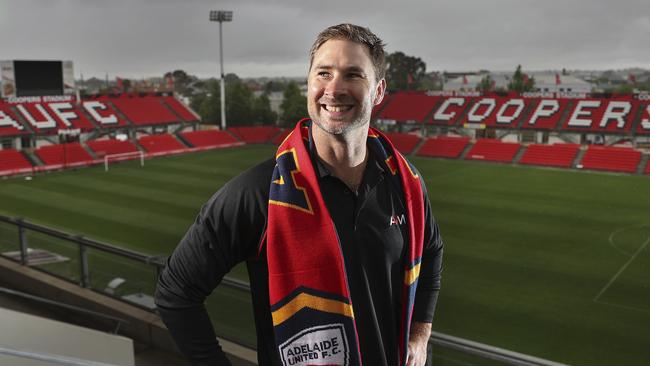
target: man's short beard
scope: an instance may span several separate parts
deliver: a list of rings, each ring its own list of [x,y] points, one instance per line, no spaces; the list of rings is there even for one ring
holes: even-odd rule
[[[330,134],[343,136],[352,131],[365,125],[368,123],[360,120],[355,120],[353,123],[341,125],[340,127],[336,128],[332,128],[331,126],[327,126],[323,124],[317,119],[312,118],[312,121],[322,130]]]

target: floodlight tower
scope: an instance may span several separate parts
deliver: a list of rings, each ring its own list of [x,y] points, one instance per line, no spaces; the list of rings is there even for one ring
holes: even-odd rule
[[[220,57],[220,89],[221,97],[220,95],[221,109],[221,129],[224,130],[226,129],[225,100],[225,77],[223,65],[222,28],[222,23],[232,21],[233,13],[232,11],[224,11],[210,10],[210,21],[214,21],[219,22],[219,35]]]

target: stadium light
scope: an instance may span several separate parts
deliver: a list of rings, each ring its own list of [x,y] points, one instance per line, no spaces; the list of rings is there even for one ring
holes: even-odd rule
[[[210,21],[214,21],[219,22],[219,36],[220,58],[220,88],[221,94],[220,98],[221,104],[221,129],[224,130],[226,129],[225,100],[225,78],[223,65],[222,30],[222,23],[232,21],[233,13],[232,11],[224,11],[210,10]]]

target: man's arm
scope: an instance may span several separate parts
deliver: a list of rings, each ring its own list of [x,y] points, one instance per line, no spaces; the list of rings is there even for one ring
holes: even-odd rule
[[[167,265],[160,275],[155,295],[155,300],[159,314],[171,333],[180,350],[193,365],[231,365],[218,344],[212,324],[204,305],[204,301],[221,281],[223,277],[232,267],[257,253],[257,247],[266,222],[266,207],[270,174],[266,168],[258,166],[234,179],[215,194],[202,208],[195,221],[168,260]]]
[[[433,318],[440,288],[442,267],[443,243],[438,226],[433,216],[425,185],[422,180],[425,208],[425,234],[420,276],[418,281],[412,318],[411,329],[409,336],[407,366],[422,366],[426,363],[427,355],[427,345],[431,331],[431,325]]]
[[[431,332],[431,323],[417,322],[412,322],[411,327],[408,345],[408,351],[407,366],[424,366],[427,360],[427,348],[428,342]]]

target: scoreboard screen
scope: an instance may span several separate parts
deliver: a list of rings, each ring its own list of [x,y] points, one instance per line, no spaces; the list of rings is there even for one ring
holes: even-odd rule
[[[14,63],[14,68],[16,88],[16,96],[20,97],[27,96],[64,95],[63,61],[21,61],[17,60],[12,63]]]

